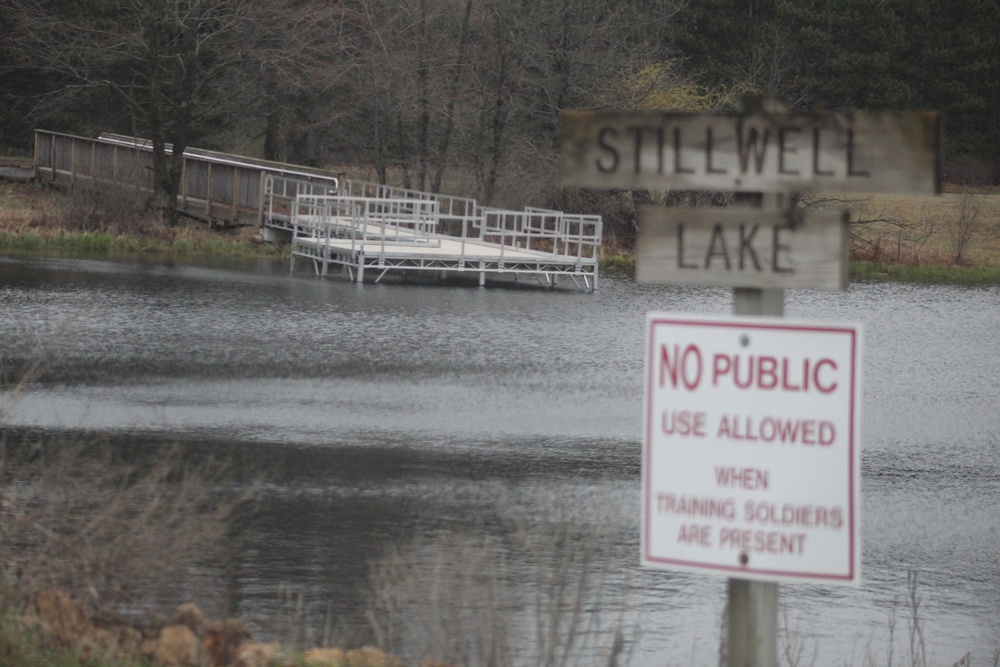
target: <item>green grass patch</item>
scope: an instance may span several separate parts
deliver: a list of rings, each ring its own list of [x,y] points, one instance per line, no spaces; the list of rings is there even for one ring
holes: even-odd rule
[[[1000,284],[1000,267],[963,267],[917,266],[897,264],[882,264],[871,262],[855,262],[850,265],[851,280],[877,280],[940,284],[965,284],[969,285]]]
[[[0,231],[0,249],[21,250],[40,250],[45,248],[48,240],[45,236],[32,232],[18,232]]]
[[[850,276],[852,280],[874,280],[936,284],[956,284],[975,285],[1000,284],[1000,267],[917,266],[901,264],[885,264],[861,261],[850,263]],[[634,270],[634,256],[627,252],[604,255],[600,261],[600,270],[608,272],[624,272]]]
[[[634,255],[627,253],[617,253],[615,254],[602,255],[599,262],[599,269],[605,271],[628,271],[634,269]]]
[[[85,664],[77,652],[67,651],[54,651],[41,647],[33,636],[22,631],[10,612],[4,611],[0,617],[0,663],[6,667],[81,667]],[[108,663],[93,660],[90,664],[94,667],[104,667]]]
[[[234,239],[205,237],[185,237],[174,239],[87,232],[58,232],[51,234],[42,234],[32,231],[0,231],[0,250],[29,251],[43,251],[52,250],[115,254],[138,253],[154,253],[180,255],[200,255],[218,257],[239,257],[243,258],[262,257],[288,257],[288,249],[280,245],[264,243],[257,244]]]

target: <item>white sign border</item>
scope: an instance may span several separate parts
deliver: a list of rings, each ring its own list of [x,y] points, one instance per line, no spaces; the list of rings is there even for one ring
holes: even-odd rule
[[[771,582],[805,582],[822,584],[861,585],[861,553],[860,536],[861,514],[861,402],[863,329],[860,323],[819,320],[798,320],[775,317],[719,316],[659,311],[649,311],[646,316],[644,339],[644,379],[642,458],[641,538],[641,564],[645,567],[662,570],[676,570],[699,573],[710,573],[743,579]],[[849,455],[848,494],[848,510],[845,522],[849,532],[849,567],[846,575],[817,572],[793,572],[661,558],[650,558],[649,549],[652,495],[650,485],[651,413],[652,396],[654,325],[667,322],[690,326],[703,326],[767,330],[795,330],[843,333],[851,336],[851,371]]]

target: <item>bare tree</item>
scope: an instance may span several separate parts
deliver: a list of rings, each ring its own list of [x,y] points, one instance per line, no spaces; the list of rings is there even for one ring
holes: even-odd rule
[[[477,40],[469,55],[474,72],[472,111],[466,115],[466,159],[476,174],[478,197],[488,202],[500,197],[500,182],[520,172],[522,186],[527,185],[555,192],[558,112],[572,108],[626,108],[634,105],[634,92],[628,84],[637,72],[668,57],[659,31],[651,31],[648,26],[666,24],[676,11],[676,3],[642,3],[625,0],[548,0],[513,2],[481,0],[473,18],[473,32]]]
[[[356,90],[359,104],[352,125],[369,138],[368,151],[380,180],[386,180],[393,171],[406,186],[437,191],[457,181],[484,203],[507,203],[498,189],[501,183],[512,178],[538,192],[553,191],[558,111],[573,107],[622,107],[628,76],[664,54],[663,45],[656,42],[647,26],[667,22],[674,11],[674,3],[639,3],[632,0],[515,0],[359,0],[356,5],[366,16],[368,39],[360,49],[359,60],[365,63]]]
[[[370,145],[379,179],[386,180],[390,169],[397,169],[404,186],[439,191],[448,165],[457,119],[463,103],[462,86],[470,44],[469,34],[475,0],[361,0],[360,4],[367,17],[368,39],[361,57],[364,63],[364,75],[359,82],[359,93],[364,102],[361,112],[367,122],[358,124],[371,139]]]
[[[220,85],[225,77],[245,63],[260,34],[269,24],[262,15],[263,9],[248,0],[126,0],[113,6],[100,3],[68,6],[36,0],[11,0],[9,10],[16,33],[15,41],[26,62],[36,69],[62,78],[67,84],[47,96],[49,104],[62,104],[74,93],[99,87],[113,90],[131,114],[135,128],[148,134],[152,141],[154,198],[169,226],[176,222],[176,200],[180,184],[183,152],[205,127],[238,97]]]
[[[241,114],[259,123],[249,134],[264,137],[263,154],[268,159],[321,166],[331,151],[354,152],[358,140],[350,135],[357,133],[349,121],[360,113],[358,88],[364,80],[361,72],[364,62],[362,55],[371,27],[367,13],[350,2],[330,2],[326,0],[273,0],[267,3],[269,13],[269,28],[260,34],[250,57],[253,66],[238,70],[246,79],[246,87],[254,92],[247,106],[241,107]]]
[[[953,240],[954,256],[955,263],[961,265],[966,261],[966,252],[972,237],[978,228],[979,216],[983,203],[983,196],[966,192],[959,195],[953,210],[954,214]]]
[[[471,124],[472,163],[476,178],[477,195],[486,206],[493,203],[500,167],[509,141],[508,130],[510,123],[520,109],[521,101],[516,95],[519,84],[523,80],[522,45],[518,33],[511,28],[516,25],[509,11],[510,4],[499,1],[488,3],[480,16],[480,55],[475,64],[476,109]]]

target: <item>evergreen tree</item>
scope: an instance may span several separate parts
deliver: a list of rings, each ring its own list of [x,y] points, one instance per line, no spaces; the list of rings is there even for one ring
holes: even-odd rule
[[[1000,8],[994,0],[971,0],[960,5],[944,0],[912,0],[900,5],[904,23],[911,27],[909,49],[905,62],[905,76],[914,89],[913,105],[942,111],[945,116],[947,162],[952,180],[996,182],[1000,172],[1000,60]]]
[[[796,44],[795,58],[797,78],[810,93],[813,108],[844,109],[848,108],[875,109],[897,108],[906,105],[912,97],[910,86],[902,76],[899,65],[907,51],[907,32],[891,0],[778,0],[778,21],[788,26]]]
[[[775,33],[775,0],[705,0],[685,6],[677,17],[678,27],[674,43],[681,57],[685,59],[691,72],[700,78],[708,87],[729,86],[748,78],[755,53],[770,42],[772,47]]]

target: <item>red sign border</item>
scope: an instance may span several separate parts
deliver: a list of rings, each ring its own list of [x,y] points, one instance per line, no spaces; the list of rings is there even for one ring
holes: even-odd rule
[[[643,562],[732,575],[754,575],[768,580],[791,579],[860,584],[860,551],[858,547],[860,521],[859,510],[860,494],[857,486],[860,482],[860,452],[855,449],[859,447],[860,410],[857,402],[859,398],[859,348],[861,333],[860,325],[825,323],[812,324],[778,319],[700,318],[693,316],[673,316],[663,313],[647,318],[646,394],[644,400],[644,423],[643,462],[644,481],[642,551]],[[791,331],[843,334],[849,335],[851,348],[849,430],[848,452],[849,456],[848,483],[849,567],[846,575],[762,569],[745,566],[732,566],[650,556],[649,551],[651,512],[651,463],[652,421],[649,417],[653,393],[653,379],[652,366],[654,338],[652,334],[654,327],[663,324],[688,326]]]

